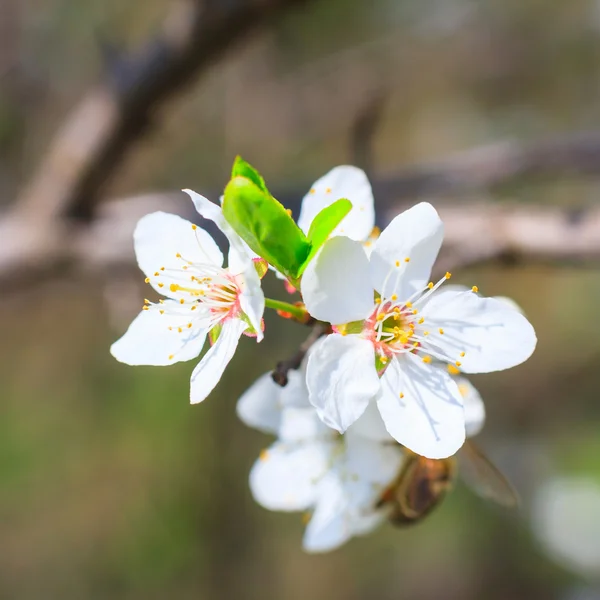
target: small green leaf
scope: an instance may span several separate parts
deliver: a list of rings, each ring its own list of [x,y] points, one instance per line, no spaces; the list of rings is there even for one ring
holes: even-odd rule
[[[256,254],[263,258],[288,278],[297,279],[299,270],[306,260],[310,251],[311,245],[284,207],[276,200],[257,185],[252,179],[236,175],[228,184],[225,190],[222,206],[224,215],[231,226]]]
[[[231,177],[232,179],[238,176],[245,177],[251,181],[265,193],[270,195],[263,178],[257,170],[239,156],[237,156],[233,164]]]
[[[352,208],[352,203],[347,199],[339,199],[319,212],[313,220],[308,233],[308,239],[311,244],[310,252],[305,262],[299,269],[298,275],[302,274],[308,264],[314,257],[333,231],[350,211]]]

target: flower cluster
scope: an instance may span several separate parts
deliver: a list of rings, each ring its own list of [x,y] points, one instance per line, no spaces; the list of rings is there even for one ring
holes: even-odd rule
[[[159,212],[142,217],[133,235],[137,259],[149,285],[164,298],[155,302],[148,300],[123,337],[113,344],[111,352],[119,361],[134,365],[165,365],[198,357],[208,339],[211,345],[191,374],[190,402],[202,402],[219,382],[243,335],[263,340],[263,313],[266,306],[303,324],[317,324],[325,334],[312,345],[302,363],[286,373],[287,385],[279,385],[266,373],[239,399],[238,414],[246,424],[277,436],[277,441],[261,454],[250,475],[251,491],[259,503],[272,510],[305,511],[310,516],[303,544],[308,551],[323,551],[336,547],[349,538],[369,531],[387,515],[383,499],[404,471],[407,455],[446,461],[483,425],[484,411],[480,396],[460,373],[480,373],[508,369],[528,359],[536,345],[534,329],[517,307],[504,299],[482,297],[477,289],[448,285],[450,272],[433,282],[430,274],[443,240],[443,225],[435,209],[428,203],[419,204],[397,216],[381,233],[375,226],[374,200],[368,179],[359,168],[339,166],[317,181],[304,198],[297,224],[269,192],[260,174],[238,157],[220,205],[186,189],[199,214],[219,227],[229,242],[227,265],[217,244],[205,230],[177,216]],[[264,298],[260,279],[269,268],[285,281],[288,291],[301,292],[301,303]]]

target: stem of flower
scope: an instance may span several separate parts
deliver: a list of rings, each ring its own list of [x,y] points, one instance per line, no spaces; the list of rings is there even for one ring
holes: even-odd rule
[[[296,318],[301,321],[306,318],[307,312],[305,308],[298,306],[285,302],[272,299],[268,298],[265,298],[265,306],[272,309],[288,313],[292,315]]]

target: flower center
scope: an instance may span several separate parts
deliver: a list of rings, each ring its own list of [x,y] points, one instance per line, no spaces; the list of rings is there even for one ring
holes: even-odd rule
[[[175,267],[161,267],[154,274],[153,278],[160,289],[167,286],[177,304],[160,300],[159,312],[170,316],[189,317],[190,321],[186,325],[179,327],[169,326],[170,331],[175,329],[181,333],[185,329],[192,329],[194,321],[202,320],[203,326],[211,328],[227,318],[237,316],[240,311],[239,297],[242,283],[226,269],[209,263],[195,263],[187,259],[178,253],[175,257],[181,261],[181,266]],[[157,304],[145,300],[145,310]],[[145,281],[150,284],[150,277]]]
[[[435,284],[431,282],[408,298],[400,300],[396,293],[386,296],[386,290],[393,272],[391,271],[384,283],[381,295],[376,297],[374,311],[363,325],[363,335],[372,341],[375,349],[377,370],[382,374],[391,359],[402,354],[411,353],[420,356],[424,362],[429,363],[434,359],[448,363],[455,373],[462,363],[456,357],[450,356],[441,343],[444,332],[443,327],[435,326],[430,317],[426,320],[420,313],[424,304],[437,289],[452,276],[448,272]],[[458,357],[462,357],[466,354],[462,350]],[[475,286],[471,291],[478,292]]]

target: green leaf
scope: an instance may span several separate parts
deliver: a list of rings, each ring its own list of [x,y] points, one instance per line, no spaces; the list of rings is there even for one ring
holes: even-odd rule
[[[265,193],[270,195],[263,178],[257,170],[239,156],[237,156],[233,164],[231,177],[232,179],[238,176],[244,177],[252,182],[261,190]]]
[[[347,199],[339,199],[319,212],[313,220],[308,233],[308,239],[311,245],[311,248],[306,260],[300,268],[298,272],[298,277],[302,274],[309,263],[314,257],[318,251],[327,240],[333,231],[350,211],[352,208],[352,203]]]
[[[294,280],[298,278],[298,272],[308,256],[311,246],[306,237],[283,206],[275,199],[256,184],[251,178],[236,176],[227,184],[222,205],[224,216],[232,227],[253,251],[272,265],[287,277]]]

